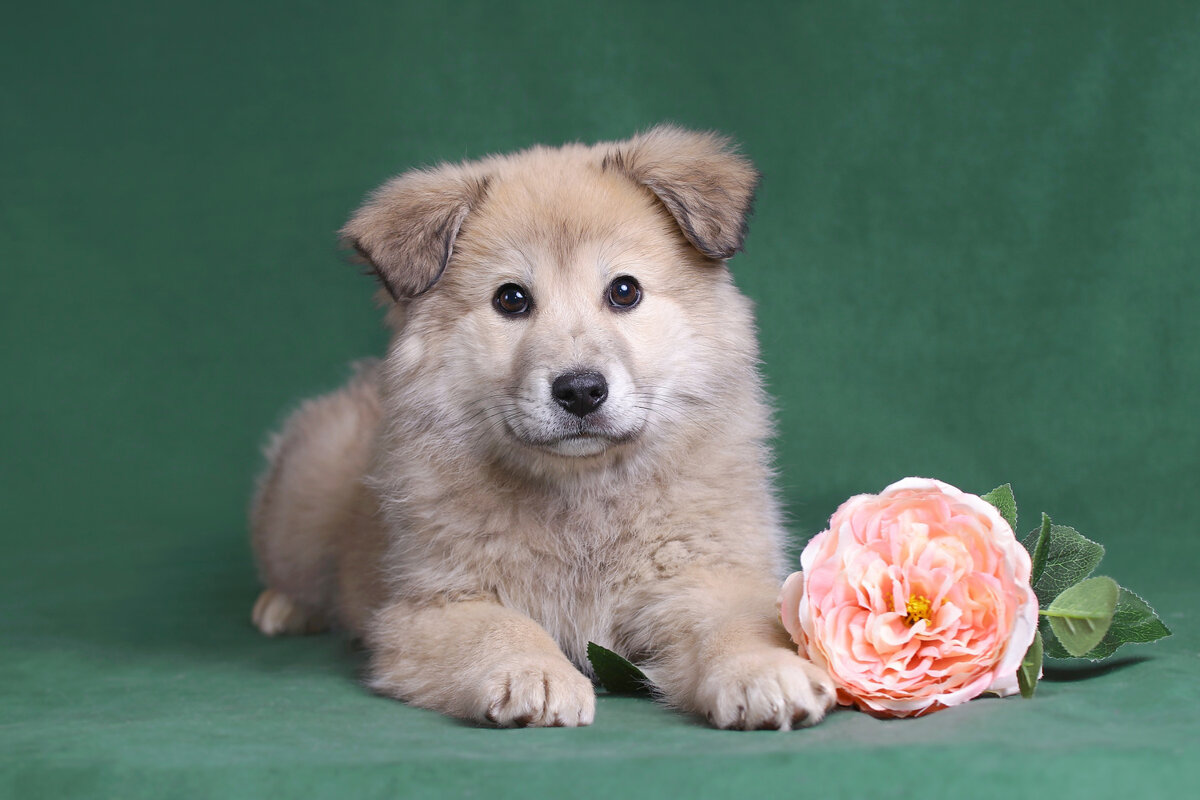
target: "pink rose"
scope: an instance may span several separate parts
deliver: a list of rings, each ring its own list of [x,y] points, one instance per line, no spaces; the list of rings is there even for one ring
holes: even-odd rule
[[[983,499],[936,480],[908,478],[891,485],[878,495],[859,495],[843,503],[830,520],[829,529],[810,540],[801,557],[802,571],[787,578],[780,595],[780,617],[802,653],[827,670],[838,689],[839,702],[884,717],[918,716],[967,701],[987,691],[1005,695],[1017,692],[1016,673],[1037,629],[1038,602],[1030,586],[1031,559],[999,512]]]

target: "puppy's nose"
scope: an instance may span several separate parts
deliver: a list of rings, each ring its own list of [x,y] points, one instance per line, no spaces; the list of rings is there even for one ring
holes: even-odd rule
[[[554,399],[570,413],[582,418],[596,409],[604,402],[607,396],[607,382],[602,374],[593,371],[564,373],[554,380],[551,388]]]

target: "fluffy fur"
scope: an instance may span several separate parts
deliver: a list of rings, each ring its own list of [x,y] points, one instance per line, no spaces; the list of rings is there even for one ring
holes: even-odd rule
[[[254,621],[266,634],[310,632],[334,624],[363,639],[370,651],[369,684],[379,692],[468,720],[499,725],[583,725],[593,721],[594,695],[584,648],[592,640],[643,664],[666,702],[728,728],[786,728],[818,722],[835,699],[827,677],[795,653],[775,614],[783,535],[770,470],[768,410],[759,378],[751,305],[733,285],[724,261],[740,249],[758,175],[750,163],[720,137],[661,126],[624,142],[545,148],[408,173],[382,186],[349,221],[342,234],[373,268],[391,298],[392,343],[384,360],[362,364],[346,388],[302,405],[273,441],[252,513],[253,543],[265,589],[254,609]],[[571,413],[551,396],[555,377],[585,370],[605,376],[608,398],[585,417]],[[523,286],[533,303],[525,315],[504,315],[492,303],[499,286]],[[612,280],[630,275],[641,284],[641,301],[627,310],[606,300]]]

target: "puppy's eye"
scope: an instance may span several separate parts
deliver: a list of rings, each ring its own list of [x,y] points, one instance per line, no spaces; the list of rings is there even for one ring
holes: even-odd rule
[[[508,316],[517,316],[527,314],[532,306],[531,298],[527,290],[516,284],[508,283],[499,287],[493,299],[493,306],[502,314]]]
[[[612,281],[607,292],[607,300],[612,307],[619,310],[629,310],[638,304],[642,296],[640,285],[632,276],[621,276]]]

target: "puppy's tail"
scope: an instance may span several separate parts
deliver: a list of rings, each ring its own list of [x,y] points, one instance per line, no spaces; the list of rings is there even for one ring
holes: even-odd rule
[[[259,574],[266,587],[251,612],[254,624],[266,635],[311,633],[323,630],[337,617],[339,554],[363,523],[363,518],[371,516],[369,492],[363,484],[381,414],[377,361],[361,362],[352,380],[338,391],[305,401],[285,422],[281,431],[273,436],[266,449],[268,465],[258,484],[250,514],[252,544]]]

